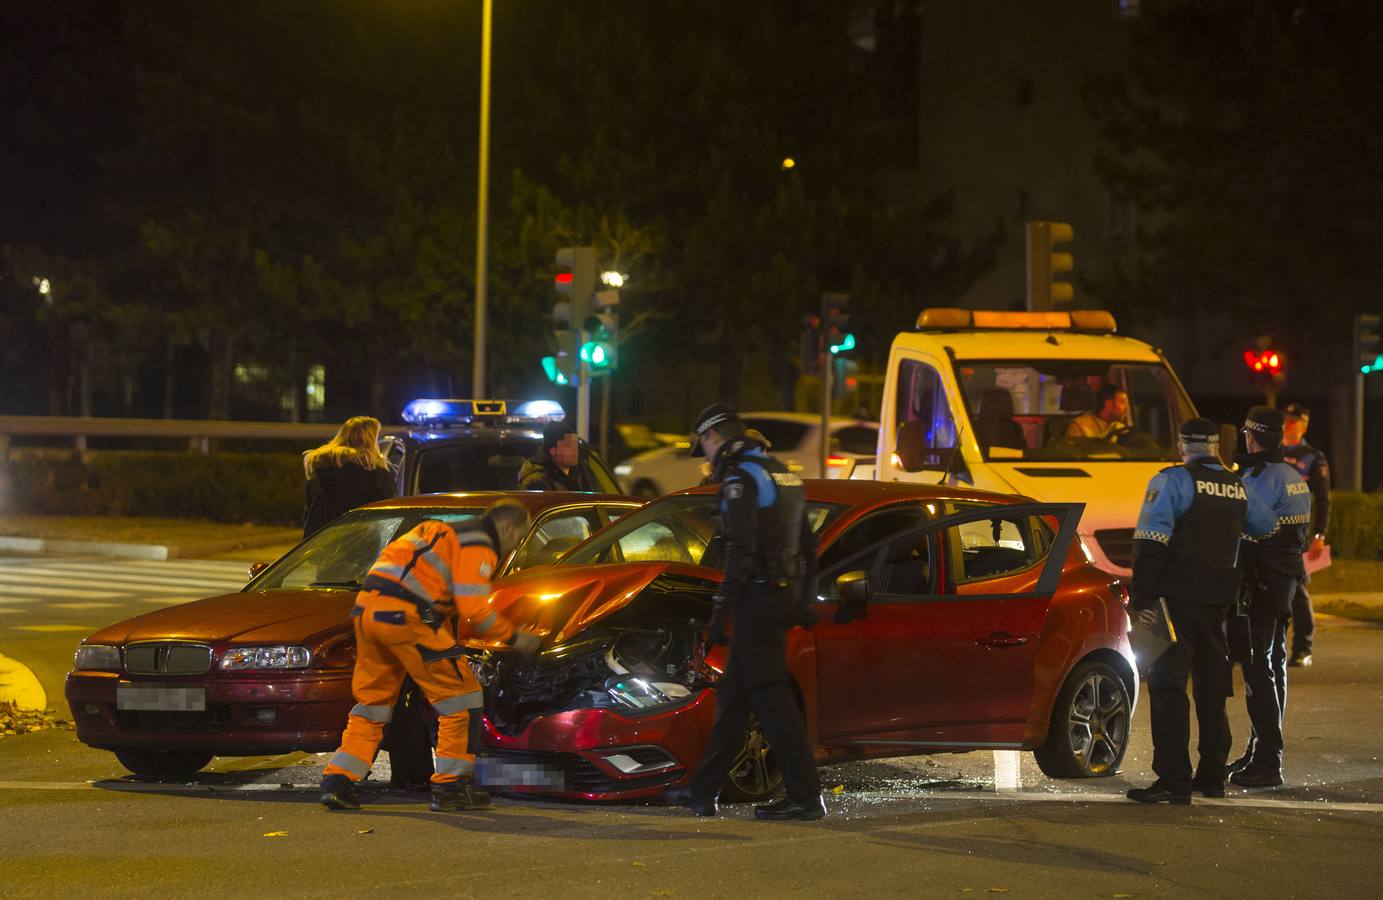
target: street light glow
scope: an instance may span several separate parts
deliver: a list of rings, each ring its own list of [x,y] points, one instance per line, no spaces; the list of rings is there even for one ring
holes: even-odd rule
[[[42,278],[35,276],[32,281],[37,288],[39,293],[45,297],[51,295],[51,286],[50,281],[46,278]]]
[[[601,282],[608,286],[618,288],[623,286],[626,280],[626,276],[615,270],[602,272],[601,277]]]
[[[781,164],[781,168],[785,171],[795,168],[795,159],[791,157],[786,157]]]

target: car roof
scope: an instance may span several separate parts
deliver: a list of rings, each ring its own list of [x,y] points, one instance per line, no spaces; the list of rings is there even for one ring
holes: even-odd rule
[[[1041,330],[997,330],[902,332],[895,337],[892,347],[936,352],[941,348],[948,348],[957,360],[1010,359],[1104,359],[1137,362],[1158,362],[1162,359],[1156,350],[1143,341],[1117,334],[1095,334]]]
[[[951,500],[972,500],[990,503],[1035,502],[1025,497],[946,485],[887,482],[869,480],[831,479],[804,479],[808,501],[845,504],[854,507],[869,507],[912,499],[928,501]],[[687,489],[674,494],[708,494],[717,492],[719,485],[706,485]]]
[[[491,441],[510,439],[541,441],[542,437],[541,429],[525,426],[491,426],[483,425],[461,425],[452,427],[422,428],[403,426],[395,428],[386,427],[383,431],[384,435],[412,444],[433,446],[479,439]]]
[[[542,491],[465,491],[443,493],[414,495],[373,502],[361,507],[367,509],[465,508],[470,507],[487,507],[498,500],[506,498],[513,499],[524,505],[532,516],[555,507],[593,502],[622,502],[641,505],[646,501],[631,497],[619,495],[572,492]]]

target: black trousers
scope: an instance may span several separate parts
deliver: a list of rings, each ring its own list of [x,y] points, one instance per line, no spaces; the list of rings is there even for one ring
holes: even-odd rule
[[[1284,746],[1283,727],[1286,699],[1286,610],[1292,601],[1292,594],[1298,582],[1294,577],[1269,576],[1263,584],[1252,589],[1248,615],[1235,617],[1231,625],[1231,646],[1233,658],[1243,669],[1247,709],[1252,726],[1252,735],[1249,750],[1253,764],[1281,768]]]
[[[1307,587],[1307,580],[1303,578],[1296,587],[1291,606],[1292,632],[1291,648],[1293,654],[1309,655],[1313,652],[1315,625],[1312,603]]]
[[[1190,707],[1186,692],[1187,678],[1191,679],[1199,732],[1199,763],[1194,778],[1222,785],[1232,740],[1225,702],[1232,689],[1231,669],[1227,654],[1226,631],[1227,608],[1169,601],[1168,607],[1178,640],[1154,665],[1147,678],[1154,749],[1153,769],[1161,783],[1174,792],[1191,793],[1193,774],[1189,753]]]
[[[716,718],[705,752],[689,783],[696,796],[716,797],[745,748],[749,715],[755,714],[783,773],[788,798],[807,803],[820,796],[820,781],[798,703],[791,686],[786,663],[786,627],[777,611],[787,603],[784,593],[754,586],[732,611],[734,628],[727,667],[716,685],[717,697]]]

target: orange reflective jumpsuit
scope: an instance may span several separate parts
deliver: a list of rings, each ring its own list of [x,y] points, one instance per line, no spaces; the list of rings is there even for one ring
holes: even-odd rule
[[[322,774],[341,774],[356,782],[368,774],[406,673],[413,677],[439,716],[434,784],[474,775],[474,758],[468,747],[469,710],[482,707],[482,692],[454,638],[453,617],[468,625],[471,634],[501,639],[512,636],[515,627],[489,607],[490,579],[498,563],[498,540],[491,527],[481,519],[458,532],[440,521],[428,520],[388,545],[365,579],[352,612],[358,651],[351,684],[356,704],[350,713],[341,744]]]

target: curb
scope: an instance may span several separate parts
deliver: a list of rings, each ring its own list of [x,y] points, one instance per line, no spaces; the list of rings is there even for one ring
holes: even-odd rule
[[[300,541],[301,533],[295,529],[248,537],[174,545],[142,544],[39,538],[16,536],[0,536],[0,551],[42,554],[89,555],[152,560],[162,560],[194,558],[204,555]]]
[[[47,706],[47,698],[45,690],[29,668],[18,661],[0,654],[0,703],[12,703],[20,709],[31,710],[44,710]]]

